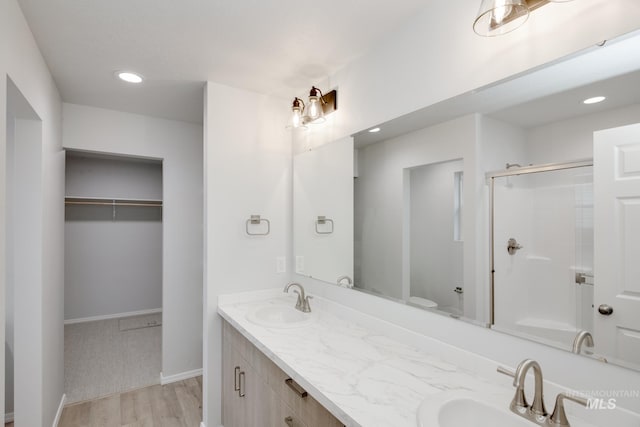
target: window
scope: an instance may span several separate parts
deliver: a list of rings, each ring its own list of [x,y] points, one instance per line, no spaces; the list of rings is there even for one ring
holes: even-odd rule
[[[462,220],[463,198],[463,171],[455,171],[454,174],[454,192],[453,190],[454,198],[453,223],[453,239],[456,241],[463,241],[462,230]]]

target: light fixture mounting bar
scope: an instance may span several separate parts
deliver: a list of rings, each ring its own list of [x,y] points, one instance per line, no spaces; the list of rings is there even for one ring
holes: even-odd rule
[[[321,102],[322,107],[324,115],[328,115],[330,113],[334,112],[337,108],[337,90],[333,90],[329,92],[322,95],[323,102]]]
[[[526,2],[530,12],[544,5],[549,3],[549,0],[526,0]]]
[[[525,0],[526,5],[529,13],[541,7],[550,3],[550,0]],[[492,29],[498,28],[501,25],[503,25],[521,17],[524,14],[520,13],[520,14],[516,13],[512,13],[505,17],[505,18],[501,24],[492,25]]]

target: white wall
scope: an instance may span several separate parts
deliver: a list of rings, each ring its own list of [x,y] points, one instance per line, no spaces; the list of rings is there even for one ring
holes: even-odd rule
[[[6,414],[14,414],[14,356],[15,352],[14,329],[15,323],[14,319],[15,313],[15,268],[14,270],[15,257],[14,250],[7,250],[6,257],[5,316],[5,361],[4,365],[5,373],[5,380],[4,385],[5,399],[4,401]],[[15,165],[15,119],[11,118],[6,123],[7,128],[6,137],[6,155],[9,160],[6,164],[6,202],[7,206],[14,206],[15,188]],[[9,249],[14,247],[14,227],[7,227],[5,237],[6,241],[6,245]],[[6,218],[7,224],[14,224],[15,218],[15,208],[6,210]],[[9,117],[13,114],[8,110]],[[7,109],[11,109],[10,105]]]
[[[290,136],[285,129],[289,101],[209,82],[205,94],[205,219],[206,235],[205,290],[206,296],[204,329],[207,344],[205,348],[204,421],[208,427],[221,426],[221,317],[216,313],[219,294],[284,286],[290,280],[291,273],[276,274],[276,257],[287,256],[287,271],[291,271],[292,183],[292,161]],[[271,234],[267,236],[246,236],[245,222],[251,214],[259,214],[271,221]]]
[[[29,249],[41,257],[41,265],[31,266],[40,278],[33,285],[27,307],[15,307],[15,312],[34,313],[29,322],[34,323],[33,334],[23,338],[29,341],[29,346],[37,346],[42,350],[35,353],[21,351],[16,340],[16,358],[20,357],[24,366],[28,366],[28,372],[15,372],[19,382],[21,374],[35,377],[35,386],[28,389],[28,396],[16,396],[16,415],[19,424],[36,426],[52,424],[63,394],[63,236],[64,156],[61,146],[60,126],[61,104],[57,89],[16,1],[6,0],[0,2],[0,207],[0,267],[0,271],[6,271],[5,259],[7,248],[5,239],[6,215],[5,191],[6,175],[6,134],[7,78],[10,78],[36,113],[41,122],[40,162],[34,173],[41,177],[39,199],[42,208],[35,213],[39,233],[36,237],[37,244]],[[4,291],[6,278],[3,273],[0,278],[0,321],[4,322]],[[0,410],[4,411],[4,398],[0,395]],[[0,370],[4,371],[4,361],[0,360]],[[0,387],[0,393],[4,396],[4,387]],[[0,327],[0,334],[4,334],[4,327]]]
[[[162,208],[132,207],[117,207],[114,220],[112,206],[80,206],[70,205],[66,207],[65,236],[65,320],[86,318],[162,308]],[[66,162],[66,197],[119,198],[123,199],[162,200],[162,163],[129,159],[85,157],[68,154]]]
[[[372,127],[376,124],[515,74],[537,67],[605,40],[639,28],[640,4],[635,0],[586,0],[546,6],[534,12],[524,28],[499,38],[480,38],[470,30],[478,5],[470,0],[464,2],[465,8],[452,6],[450,2],[431,3],[424,13],[407,22],[397,33],[390,35],[375,48],[330,77],[331,87],[338,87],[340,107],[322,130],[316,131],[313,144],[317,145]],[[490,331],[377,298],[300,277],[295,277],[315,292],[379,317],[513,366],[523,359],[533,357],[541,363],[547,378],[578,389],[621,389],[640,382],[640,374],[613,366],[609,366],[544,346]],[[485,170],[502,169],[504,164],[493,167],[491,157],[478,157],[474,173],[479,186]],[[475,277],[486,277],[487,262],[477,262]],[[640,411],[638,400],[627,399],[620,404]],[[478,214],[478,228],[488,223]],[[383,102],[372,102],[371,94]],[[507,161],[521,163],[515,156]]]
[[[22,354],[37,354],[42,352],[42,341],[34,338],[40,335],[41,307],[33,302],[38,300],[38,284],[42,282],[42,253],[32,248],[41,246],[42,226],[38,212],[42,212],[41,199],[41,172],[38,166],[41,162],[42,140],[42,123],[15,86],[10,82],[8,90],[7,119],[8,123],[7,146],[7,215],[9,230],[7,237],[7,249],[6,293],[11,307],[7,307],[7,338],[5,345],[12,350],[6,354],[7,377],[15,388],[6,389],[7,412],[12,413],[16,409],[14,403],[17,399],[17,423],[30,417],[23,413],[29,409],[25,406],[33,390],[42,390],[42,366],[34,362],[34,358],[22,358]],[[14,373],[20,381],[14,384]],[[40,403],[41,396],[36,395],[36,400]]]
[[[42,159],[42,122],[38,120],[19,118],[15,118],[14,154],[14,181],[16,185],[13,200],[15,209],[13,213],[14,222],[12,225],[14,234],[13,245],[7,249],[14,251],[14,310],[14,329],[15,351],[14,363],[15,385],[15,424],[21,424],[26,420],[33,422],[40,421],[31,415],[31,406],[36,405],[42,407],[44,403],[42,396],[37,395],[31,400],[31,390],[41,390],[44,386],[44,367],[23,354],[33,355],[36,360],[44,354],[43,341],[36,339],[42,332],[44,308],[44,300],[41,304],[33,303],[39,300],[41,289],[33,285],[43,283],[43,253],[37,249],[40,245],[43,231],[39,213],[43,211],[42,198],[42,185],[43,177],[37,167]]]
[[[162,257],[163,307],[162,371],[165,377],[202,368],[202,223],[202,127],[193,124],[64,103],[63,117],[64,147],[74,150],[148,158],[163,159],[163,253]]]

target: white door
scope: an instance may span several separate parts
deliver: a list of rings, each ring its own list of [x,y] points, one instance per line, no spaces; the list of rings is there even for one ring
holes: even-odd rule
[[[594,137],[594,297],[594,339],[597,352],[605,354],[624,363],[640,366],[640,124],[595,132]],[[611,314],[607,314],[607,306],[613,310]]]

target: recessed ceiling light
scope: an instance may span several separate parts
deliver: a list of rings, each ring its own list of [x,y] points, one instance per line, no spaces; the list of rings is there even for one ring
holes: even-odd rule
[[[604,96],[595,96],[597,97],[592,97],[584,100],[583,103],[586,104],[593,104],[601,102],[605,100],[607,98]]]
[[[374,128],[373,128],[368,131],[368,132],[373,133],[379,132],[381,129],[378,127]]]
[[[143,77],[140,75],[136,73],[125,71],[119,71],[115,73],[117,77],[122,80],[129,83],[140,83],[143,81]]]

